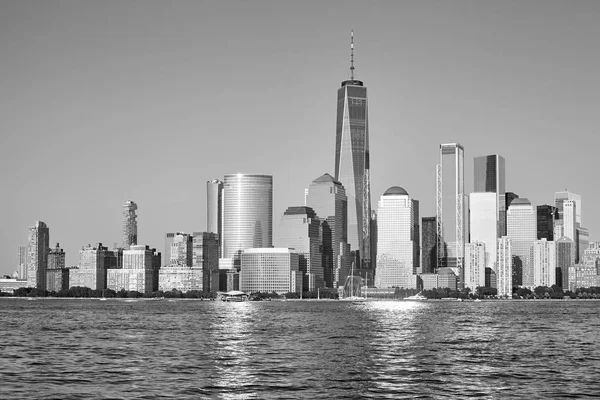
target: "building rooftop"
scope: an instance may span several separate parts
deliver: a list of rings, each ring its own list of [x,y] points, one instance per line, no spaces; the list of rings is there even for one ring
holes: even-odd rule
[[[518,205],[531,205],[531,202],[526,198],[516,198],[518,199],[514,199],[511,203],[511,206]]]
[[[321,176],[313,181],[315,183],[326,183],[330,182],[338,184],[342,184],[330,175],[331,174],[326,173]]]
[[[408,192],[403,188],[398,186],[392,186],[383,194],[384,196],[397,195],[403,195],[408,196]]]
[[[316,218],[316,214],[314,211],[311,207],[303,206],[291,206],[293,207],[288,207],[284,213],[284,215],[306,215],[310,218]]]

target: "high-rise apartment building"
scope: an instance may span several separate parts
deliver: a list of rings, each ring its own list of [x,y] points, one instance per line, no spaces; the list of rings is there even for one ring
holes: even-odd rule
[[[437,226],[436,217],[423,217],[421,223],[422,235],[421,246],[422,260],[421,262],[422,274],[435,273],[437,269]]]
[[[136,245],[138,240],[137,221],[137,216],[136,212],[138,208],[137,204],[132,201],[127,201],[123,206],[122,233],[122,245],[123,249],[128,249],[132,245]]]
[[[473,242],[465,244],[465,257],[464,276],[465,288],[469,287],[473,293],[477,287],[485,287],[485,280],[486,258],[487,257],[486,244],[482,242]]]
[[[513,273],[512,269],[513,265],[512,246],[512,240],[508,237],[505,236],[498,239],[496,252],[497,258],[496,264],[497,270],[496,274],[497,282],[497,295],[501,298],[512,298],[513,277]]]
[[[272,246],[273,230],[273,179],[272,175],[248,174],[232,174],[224,176],[223,189],[223,208],[222,241],[221,241],[223,257],[238,260],[242,251],[251,248],[262,248]]]
[[[217,179],[207,181],[207,225],[206,232],[217,234],[220,241],[221,240],[222,232],[222,204],[223,182]]]
[[[304,206],[288,207],[280,221],[278,234],[274,241],[274,246],[280,248],[292,248],[299,256],[299,268],[303,275],[303,286],[304,290],[315,290],[320,287],[324,287],[324,276],[322,264],[322,256],[320,236],[320,222],[315,212],[312,208]]]
[[[576,245],[577,255],[576,259],[579,263],[583,260],[584,252],[588,249],[589,243],[589,233],[588,229],[580,226],[576,228]]]
[[[555,242],[556,250],[556,284],[566,290],[569,288],[569,277],[568,273],[570,267],[574,266],[575,262],[574,257],[574,242],[566,237],[562,237]]]
[[[89,244],[80,250],[80,259],[77,269],[70,269],[70,274],[71,286],[78,286],[87,287],[94,290],[101,290],[106,289],[107,269],[109,263],[108,259],[113,255],[101,242],[93,246]]]
[[[498,236],[499,229],[498,228],[498,197],[497,193],[491,192],[479,192],[477,193],[471,193],[469,197],[470,215],[470,239],[471,243],[478,242],[485,244],[485,268],[489,268],[495,271],[496,253],[496,243],[498,238],[503,235]],[[504,220],[504,211],[502,217]],[[501,201],[504,202],[504,197]]]
[[[202,285],[201,290],[208,292],[215,292],[219,290],[219,237],[217,233],[209,232],[193,232],[193,253],[192,268],[201,270],[202,274]]]
[[[560,191],[555,193],[554,197],[555,203],[559,217],[559,219],[563,219],[563,206],[565,201],[570,200],[575,201],[575,209],[576,211],[575,222],[581,225],[581,206],[582,208],[581,199],[581,195],[566,191]]]
[[[192,235],[184,233],[178,233],[174,235],[172,243],[170,245],[170,260],[168,265],[179,265],[189,267],[191,267],[193,262],[193,242]]]
[[[353,42],[352,40],[350,79],[343,81],[337,95],[336,147],[335,152],[335,179],[341,182],[345,189],[348,202],[347,219],[348,239],[352,251],[358,251],[360,256],[355,259],[369,266],[371,257],[370,248],[370,232],[371,212],[369,143],[367,90],[362,81],[354,79]]]
[[[152,293],[154,284],[153,282],[154,272],[154,257],[159,257],[161,256],[148,246],[142,245],[131,245],[130,248],[123,251],[123,269],[110,269],[107,273],[107,288],[118,291],[123,289],[127,291],[136,291],[142,293]]]
[[[18,278],[20,280],[27,280],[28,257],[28,250],[27,252],[28,247],[26,246],[19,246],[18,249],[18,268],[17,266]]]
[[[516,265],[513,265],[513,269],[521,270],[522,275],[515,277],[514,284],[529,287],[534,287],[533,254],[533,243],[537,238],[536,210],[526,197],[513,200],[507,212],[507,235],[511,240],[512,255],[514,256]]]
[[[51,291],[58,292],[61,290],[65,290],[69,288],[69,271],[65,265],[65,252],[60,247],[58,243],[57,243],[55,248],[50,249],[48,256],[48,266],[46,276],[46,290]]]
[[[286,248],[251,248],[243,251],[241,255],[241,269],[239,279],[240,290],[246,292],[275,292],[281,294],[292,292],[299,293],[303,290],[302,285],[302,274],[299,268],[299,258],[297,253],[290,249]]]
[[[555,206],[547,205],[541,205],[537,207],[537,240],[546,239],[549,241],[554,241],[554,220],[558,218],[558,211]]]
[[[534,286],[545,286],[549,287],[556,284],[556,270],[557,266],[556,259],[556,245],[554,241],[548,241],[544,239],[534,241],[533,251],[534,255]]]
[[[505,174],[505,158],[499,155],[489,155],[474,158],[474,192],[482,193],[483,192],[496,194],[496,218],[497,234],[496,238],[503,237],[506,233],[506,225],[505,227],[506,215]],[[494,240],[491,247],[496,248]],[[495,255],[495,249],[492,253]]]
[[[458,143],[440,145],[440,162],[437,166],[437,186],[436,195],[437,201],[436,214],[438,226],[438,267],[449,267],[453,269],[459,280],[459,287],[462,287],[464,255],[464,246],[469,237],[468,212],[468,199],[464,192],[464,148]]]
[[[46,290],[46,274],[48,263],[48,255],[50,250],[49,243],[49,228],[43,221],[37,221],[34,226],[29,228],[27,256],[27,286],[43,290]]]
[[[380,288],[386,288],[397,287],[411,289],[416,289],[417,285],[416,273],[419,266],[419,236],[418,227],[419,223],[418,206],[418,201],[410,198],[405,189],[394,185],[382,195],[378,203],[377,264],[377,270],[375,276],[375,287]]]
[[[323,245],[322,254],[322,264],[326,286],[334,288],[344,284],[346,277],[350,271],[351,263],[347,238],[347,209],[348,205],[347,198],[343,185],[329,174],[325,174],[311,182],[306,199],[307,206],[313,209],[321,222],[320,239]]]

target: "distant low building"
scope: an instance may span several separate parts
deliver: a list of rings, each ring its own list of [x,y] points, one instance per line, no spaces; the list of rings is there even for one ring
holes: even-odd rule
[[[28,287],[27,280],[12,279],[4,278],[0,278],[0,290],[1,292],[10,293],[14,293],[14,291],[20,288]]]
[[[287,248],[254,248],[244,250],[241,255],[240,290],[244,292],[276,292],[280,294],[291,292],[301,293],[302,289],[302,274],[299,268],[299,257],[297,253]]]
[[[451,268],[448,267],[438,268],[438,273],[434,274],[421,274],[420,277],[422,285],[422,290],[429,290],[439,288],[448,288],[452,290],[457,290],[457,277]]]

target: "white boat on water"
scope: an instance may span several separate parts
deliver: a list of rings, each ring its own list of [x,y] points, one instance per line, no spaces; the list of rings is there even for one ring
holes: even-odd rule
[[[427,300],[427,298],[421,294],[421,292],[417,293],[417,294],[407,297],[406,300]]]
[[[478,298],[473,301],[475,302],[481,302],[481,299]]]

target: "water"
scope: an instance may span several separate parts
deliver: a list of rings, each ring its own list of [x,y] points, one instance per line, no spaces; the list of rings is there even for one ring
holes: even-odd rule
[[[369,302],[362,304],[334,301],[224,303],[195,301],[52,300],[0,299],[0,399],[38,398],[77,399],[100,398],[144,399],[165,398],[279,399],[292,398],[429,398],[433,397],[532,398],[597,396],[600,391],[600,302],[588,301],[422,302]]]

